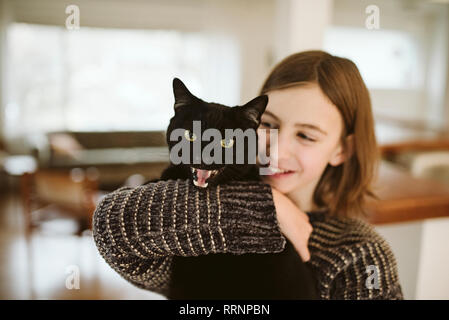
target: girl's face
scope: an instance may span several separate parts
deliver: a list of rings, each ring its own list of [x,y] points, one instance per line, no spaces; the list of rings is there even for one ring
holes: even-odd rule
[[[344,160],[340,140],[343,127],[343,121],[337,108],[324,94],[317,84],[308,84],[303,86],[299,86],[268,92],[269,101],[265,111],[261,118],[261,123],[258,130],[273,129],[278,129],[278,154],[269,155],[269,148],[270,142],[267,138],[266,153],[269,157],[272,165],[277,159],[277,168],[283,170],[288,170],[288,172],[271,175],[265,175],[261,176],[263,180],[285,194],[294,194],[301,190],[301,194],[305,194],[311,199],[314,190],[327,164],[336,166]]]

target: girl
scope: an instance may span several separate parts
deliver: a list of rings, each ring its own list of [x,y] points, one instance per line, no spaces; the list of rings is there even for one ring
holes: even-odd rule
[[[316,279],[319,296],[323,299],[403,299],[402,291],[397,274],[396,262],[388,243],[363,221],[365,196],[375,196],[369,188],[379,160],[369,94],[355,65],[351,61],[320,51],[308,51],[289,56],[275,67],[264,83],[260,94],[268,94],[269,101],[258,130],[278,129],[278,153],[269,156],[278,167],[272,175],[262,176],[263,182],[236,182],[200,190],[187,181],[177,180],[163,181],[135,188],[123,187],[106,196],[97,207],[94,216],[94,238],[100,253],[109,265],[128,281],[141,288],[168,295],[172,282],[171,275],[173,256],[196,256],[214,253],[281,253],[289,241],[313,272]]]

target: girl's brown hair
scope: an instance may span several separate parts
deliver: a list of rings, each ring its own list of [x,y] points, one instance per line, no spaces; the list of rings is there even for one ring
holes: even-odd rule
[[[342,117],[344,125],[341,140],[343,146],[347,151],[346,139],[347,135],[353,135],[353,154],[338,166],[327,165],[314,192],[313,199],[316,206],[329,208],[329,215],[350,217],[361,216],[368,216],[365,207],[366,195],[378,199],[371,189],[372,182],[377,173],[380,156],[376,142],[374,124],[369,93],[363,80],[356,66],[351,60],[335,56],[322,51],[306,51],[291,55],[286,58],[276,65],[262,86],[260,94],[265,94],[270,91],[282,89],[307,83],[316,83],[322,91],[338,109]]]

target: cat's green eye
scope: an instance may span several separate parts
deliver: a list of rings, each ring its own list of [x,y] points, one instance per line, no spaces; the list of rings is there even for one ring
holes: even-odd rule
[[[231,148],[233,146],[234,142],[234,140],[232,139],[222,139],[221,142],[221,146],[224,148]]]
[[[197,138],[195,134],[190,132],[190,130],[185,130],[185,131],[184,135],[187,140],[192,141],[192,142],[196,140],[196,138]]]

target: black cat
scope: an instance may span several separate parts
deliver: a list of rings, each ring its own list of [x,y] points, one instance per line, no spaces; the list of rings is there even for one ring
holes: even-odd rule
[[[222,253],[188,257],[173,256],[170,289],[167,298],[172,299],[316,299],[317,295],[314,278],[310,267],[304,264],[294,247],[288,240],[285,250],[280,253],[254,254],[245,254],[237,255]],[[230,107],[215,103],[208,103],[194,96],[179,79],[175,78],[173,82],[175,101],[175,113],[170,122],[167,132],[167,142],[171,152],[178,141],[170,141],[170,135],[177,127],[185,130],[185,138],[192,143],[195,138],[192,127],[193,120],[201,121],[201,133],[210,128],[218,129],[225,138],[224,129],[257,129],[261,115],[265,109],[269,98],[265,95],[259,96],[242,106]],[[161,178],[153,181],[175,179],[191,179],[196,186],[203,188],[233,180],[260,180],[257,164],[249,164],[249,156],[243,164],[232,163],[228,164],[205,164],[203,160],[198,164],[172,164],[162,173]],[[237,148],[230,141],[218,142],[224,149],[228,147]],[[189,161],[195,157],[191,144]],[[246,154],[250,147],[245,139],[244,149]]]
[[[167,143],[171,154],[175,145],[182,141],[169,139],[174,129],[182,129],[185,135],[180,137],[190,144],[189,162],[177,164],[172,163],[162,173],[160,178],[148,182],[154,182],[159,180],[180,179],[191,179],[195,186],[204,188],[210,185],[222,184],[234,180],[259,180],[255,158],[257,151],[257,137],[256,130],[260,122],[260,118],[266,107],[269,98],[265,95],[259,96],[242,106],[229,107],[221,104],[206,102],[191,94],[182,81],[175,77],[173,81],[173,89],[175,100],[174,108],[175,114],[171,119],[166,134]],[[220,160],[208,164],[201,155],[205,145],[212,144],[222,149]],[[232,130],[240,129],[242,133],[252,129],[256,140],[250,141],[248,139],[236,140],[244,143],[238,147],[235,137],[227,139],[225,129]],[[218,141],[201,141],[201,149],[194,150],[194,146],[207,129],[215,129],[219,131],[222,138]],[[200,138],[195,134],[193,125],[195,120],[201,125]],[[243,163],[237,163],[237,152],[243,153]],[[226,163],[226,152],[232,147],[232,159],[228,158]],[[215,156],[214,150],[211,151],[211,157]],[[198,161],[194,162],[195,156]],[[253,161],[251,165],[250,158]]]

